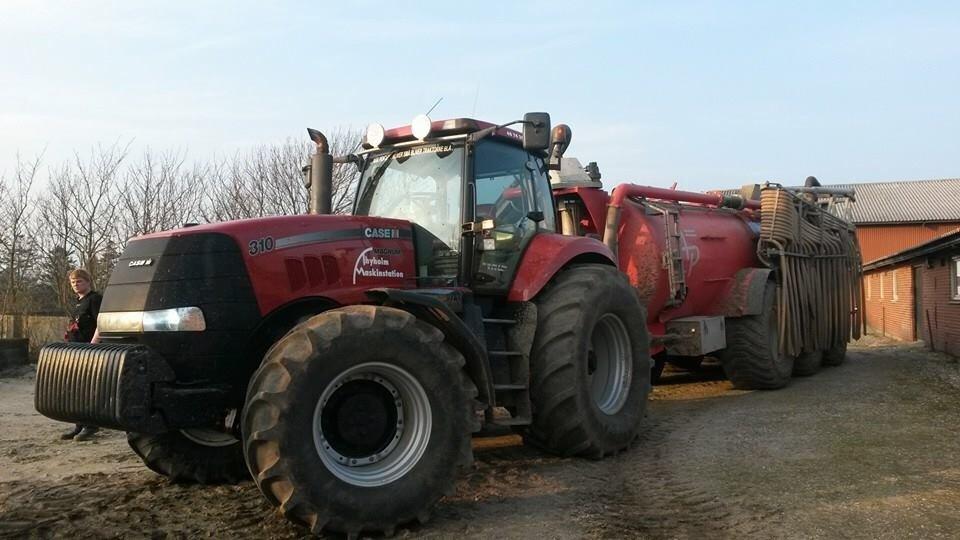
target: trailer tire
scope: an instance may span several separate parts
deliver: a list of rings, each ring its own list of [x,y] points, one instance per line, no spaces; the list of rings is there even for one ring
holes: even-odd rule
[[[189,430],[153,434],[127,433],[128,444],[141,459],[147,467],[159,474],[169,477],[171,481],[181,483],[216,484],[237,484],[250,478],[244,459],[240,441],[224,434],[219,438],[213,438],[204,445],[202,436],[195,435]]]
[[[637,434],[644,416],[650,387],[651,365],[645,312],[634,289],[615,267],[596,264],[572,266],[558,274],[536,299],[539,319],[531,355],[531,397],[534,413],[529,432],[531,442],[548,451],[563,455],[578,455],[598,459],[627,447]]]
[[[824,352],[819,350],[812,352],[803,352],[796,357],[793,367],[793,375],[802,377],[811,376],[820,371]]]
[[[823,352],[823,358],[822,362],[824,366],[829,366],[834,367],[843,364],[846,356],[848,344],[844,342],[842,345],[834,347]]]
[[[719,355],[725,373],[736,389],[778,389],[788,384],[793,370],[794,357],[780,353],[779,346],[777,286],[772,282],[768,282],[765,289],[763,309],[760,314],[726,319],[727,347]]]
[[[476,408],[477,389],[464,373],[465,358],[445,341],[442,331],[402,310],[388,307],[355,305],[326,311],[297,326],[269,350],[249,385],[242,423],[245,455],[251,473],[261,493],[289,519],[319,535],[323,529],[355,536],[368,530],[391,535],[397,526],[414,520],[427,521],[430,509],[442,495],[451,493],[458,476],[472,464],[471,432],[480,428]]]

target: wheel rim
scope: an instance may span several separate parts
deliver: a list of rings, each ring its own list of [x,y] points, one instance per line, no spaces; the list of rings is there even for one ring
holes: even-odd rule
[[[610,312],[600,317],[592,332],[588,354],[588,374],[592,398],[600,410],[607,415],[613,415],[621,410],[629,396],[629,391],[632,380],[632,353],[629,335],[624,324],[619,317]]]
[[[237,438],[230,434],[219,431],[207,429],[181,429],[180,432],[188,439],[197,444],[209,447],[222,447],[231,445],[239,442]]]
[[[371,362],[355,366],[341,373],[326,386],[316,405],[313,418],[313,437],[316,449],[322,462],[336,477],[350,484],[363,487],[382,486],[395,481],[407,474],[421,459],[429,442],[432,426],[432,416],[429,400],[423,388],[414,376],[400,367],[380,362]]]

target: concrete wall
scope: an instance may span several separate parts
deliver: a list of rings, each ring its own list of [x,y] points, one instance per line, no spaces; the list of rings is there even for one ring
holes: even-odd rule
[[[912,270],[909,263],[900,266],[872,271],[864,275],[865,316],[868,333],[886,336],[905,341],[912,341],[916,339],[914,321],[914,300]]]

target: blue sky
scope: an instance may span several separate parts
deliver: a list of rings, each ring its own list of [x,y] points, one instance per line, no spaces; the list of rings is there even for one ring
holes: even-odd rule
[[[828,183],[960,176],[960,3],[892,2],[421,2],[405,9],[392,2],[95,2],[4,1],[0,6],[0,172],[10,173],[17,151],[29,157],[44,149],[50,165],[99,143],[134,140],[136,147],[187,149],[197,159],[305,134],[304,127],[402,125],[443,97],[432,118],[469,116],[502,123],[540,109],[572,127],[574,140],[568,155],[599,163],[607,186],[624,181],[699,190],[767,180],[798,182],[811,173]]]

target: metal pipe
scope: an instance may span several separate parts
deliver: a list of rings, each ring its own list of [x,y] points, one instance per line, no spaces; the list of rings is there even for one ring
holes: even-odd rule
[[[332,172],[333,158],[330,154],[327,138],[319,131],[307,128],[310,137],[316,144],[316,151],[311,157],[308,185],[309,191],[309,203],[308,212],[312,214],[330,214],[332,210]]]
[[[700,204],[718,207],[731,207],[736,208],[737,201],[742,201],[740,208],[755,209],[760,209],[760,201],[752,200],[744,200],[737,196],[724,196],[718,193],[699,193],[630,184],[623,184],[616,187],[612,196],[610,204],[619,207],[624,199],[628,197],[641,197],[666,201],[685,202]]]

